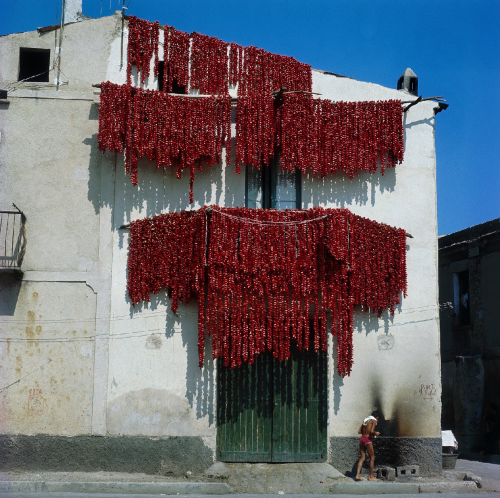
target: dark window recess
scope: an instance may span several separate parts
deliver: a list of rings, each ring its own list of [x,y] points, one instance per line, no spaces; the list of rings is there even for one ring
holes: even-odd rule
[[[246,181],[245,206],[250,208],[257,209],[262,208],[267,209],[274,208],[279,210],[288,209],[301,209],[301,175],[300,170],[293,171],[282,171],[279,164],[279,155],[271,161],[270,167],[263,166],[259,169],[251,166],[247,166],[246,171]]]
[[[50,56],[50,49],[20,48],[19,67],[19,72],[18,81],[39,82],[49,82]]]
[[[453,273],[454,293],[454,310],[459,325],[470,325],[470,302],[469,279],[469,270]]]
[[[164,91],[164,81],[165,65],[165,61],[160,61],[158,65],[158,91]],[[186,87],[183,85],[178,85],[175,78],[172,85],[172,93],[176,94],[180,94],[182,95],[186,94]]]

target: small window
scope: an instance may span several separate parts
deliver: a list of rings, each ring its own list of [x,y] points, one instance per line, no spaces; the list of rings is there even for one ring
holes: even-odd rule
[[[158,66],[158,91],[164,91],[164,82],[165,62],[163,61],[159,61]],[[172,93],[176,94],[180,94],[182,95],[186,94],[186,87],[183,85],[178,85],[175,78],[172,83]]]
[[[273,208],[280,210],[287,209],[301,209],[301,177],[300,170],[290,171],[282,171],[279,165],[279,158],[274,158],[269,167],[263,166],[259,169],[254,167],[248,166],[246,169],[246,190],[245,203],[246,207],[257,209],[262,208],[266,209]]]
[[[453,273],[454,299],[454,310],[458,325],[470,325],[470,304],[469,281],[469,270]]]
[[[39,82],[49,82],[50,56],[50,49],[20,48],[19,69],[18,81]]]

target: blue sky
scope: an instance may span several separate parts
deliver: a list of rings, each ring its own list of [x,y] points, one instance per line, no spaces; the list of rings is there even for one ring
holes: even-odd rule
[[[496,0],[398,0],[259,0],[167,2],[159,0],[126,0],[129,14],[170,25],[187,32],[195,31],[244,45],[252,45],[280,54],[292,56],[317,68],[394,88],[399,77],[408,66],[419,76],[419,93],[425,97],[443,95],[450,107],[436,116],[437,183],[438,201],[438,234],[447,234],[500,216],[500,2]],[[54,24],[59,20],[61,0],[10,0],[4,6],[0,20],[0,34],[33,30],[39,27]],[[119,0],[83,0],[83,12],[92,17],[109,15],[122,6]]]

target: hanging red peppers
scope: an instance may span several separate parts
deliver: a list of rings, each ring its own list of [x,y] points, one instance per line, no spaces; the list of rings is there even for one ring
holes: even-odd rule
[[[327,314],[332,318],[332,332],[337,338],[337,366],[340,376],[350,375],[352,365],[353,307],[360,304],[379,313],[388,308],[393,313],[402,291],[406,296],[406,239],[404,231],[362,218],[342,209],[313,208],[306,211],[281,211],[215,207],[210,209],[167,214],[132,222],[128,266],[128,291],[133,304],[149,299],[150,294],[166,287],[172,299],[172,309],[176,312],[179,301],[186,302],[196,297],[199,301],[199,359],[202,366],[205,334],[211,336],[214,358],[222,358],[226,366],[236,367],[245,362],[253,363],[256,356],[265,351],[271,351],[277,359],[289,358],[291,342],[295,342],[299,349],[327,350],[326,334]],[[310,331],[313,342],[309,343]]]
[[[216,38],[196,33],[192,33],[192,40],[191,67],[191,80],[190,84],[191,88],[199,89],[200,94],[228,94],[228,48],[229,44]]]
[[[312,87],[312,79],[311,66],[297,61],[292,57],[275,54],[253,47],[245,47],[243,50],[243,61],[242,70],[239,79],[238,95],[252,96],[256,97],[259,95],[269,95],[274,91],[279,90],[282,86],[286,87],[287,91],[296,91],[301,90],[310,92]]]
[[[103,151],[107,148],[115,153],[126,149],[126,167],[131,176],[132,183],[137,186],[137,166],[139,158],[146,157],[155,162],[157,166],[176,166],[178,179],[183,168],[190,168],[190,202],[193,202],[193,188],[195,165],[201,168],[203,162],[210,165],[220,162],[222,149],[230,135],[231,103],[229,96],[201,98],[178,97],[155,91],[116,85],[111,83],[102,83],[101,88],[101,102],[99,112],[99,125],[98,144],[99,150]]]
[[[313,175],[323,177],[331,172],[343,171],[352,179],[357,171],[375,173],[379,163],[382,176],[386,167],[393,167],[403,161],[404,143],[401,102],[394,100],[374,102],[336,102],[320,99],[314,99],[309,95],[293,94],[283,96],[283,103],[279,108],[277,122],[277,143],[281,150],[280,161],[281,169],[293,171],[297,168],[303,172],[312,171]]]
[[[174,83],[179,87],[184,89],[184,93],[188,94],[189,72],[189,59],[190,39],[189,34],[179,31],[174,28],[169,26],[165,26],[164,31],[164,75],[163,88],[165,92],[169,93],[173,92]]]
[[[258,167],[268,165],[275,153],[275,146],[280,147],[280,164],[282,169],[294,171],[296,167],[303,172],[312,171],[313,175],[321,177],[340,170],[352,177],[358,171],[374,173],[380,164],[381,174],[388,167],[393,167],[403,159],[404,146],[401,105],[399,101],[334,103],[301,95],[285,96],[284,103],[277,110],[272,96],[239,97],[236,115],[236,166],[239,173],[240,163]],[[173,97],[160,92],[102,83],[99,131],[99,149],[120,152],[125,149],[133,183],[137,185],[137,159],[145,156],[159,165],[177,165],[179,178],[181,169],[189,167],[193,178],[195,161],[207,160],[209,165],[220,161],[222,147],[227,146],[226,157],[230,158],[230,133],[231,103],[229,95],[209,98]]]
[[[133,305],[165,287],[172,299],[172,310],[176,311],[179,303],[199,299],[199,364],[203,364],[205,335],[211,336],[214,358],[222,358],[225,366],[236,367],[269,350],[278,359],[289,358],[291,341],[301,349],[318,351],[327,349],[327,316],[331,319],[331,331],[337,339],[337,368],[340,375],[350,375],[353,361],[352,339],[354,306],[362,305],[378,313],[390,308],[392,314],[406,288],[406,232],[356,216],[345,210],[314,208],[307,211],[250,210],[245,208],[205,208],[198,211],[165,214],[131,223],[128,269],[128,290]],[[231,100],[228,94],[230,84],[238,89],[236,132],[236,172],[242,164],[260,167],[268,164],[278,149],[282,169],[308,171],[319,177],[341,170],[352,178],[356,171],[376,172],[380,163],[380,173],[402,161],[404,149],[401,102],[397,101],[377,102],[334,102],[312,98],[312,68],[293,59],[195,33],[191,36],[166,25],[164,29],[164,93],[131,87],[131,67],[135,64],[143,84],[149,74],[151,57],[155,54],[155,77],[158,73],[158,24],[131,17],[129,23],[127,86],[102,83],[98,141],[100,151],[126,152],[126,168],[136,186],[138,158],[147,157],[159,166],[176,166],[178,178],[183,168],[190,168],[190,203],[193,199],[195,165],[219,163],[224,145],[229,164],[230,150]],[[196,99],[166,95],[180,88],[187,94],[190,88],[213,97]],[[301,94],[285,94],[277,102],[270,93],[281,88]]]
[[[279,150],[281,169],[293,171],[297,168],[304,172],[310,171],[316,178],[342,170],[352,179],[357,171],[375,173],[379,167],[382,175],[386,169],[402,162],[404,153],[404,141],[401,102],[393,100],[378,102],[336,102],[311,98],[312,74],[310,65],[298,62],[294,58],[270,53],[254,47],[242,47],[234,43],[229,44],[216,38],[196,33],[190,35],[167,25],[164,29],[164,90],[171,93],[176,85],[188,93],[189,87],[207,95],[228,95],[229,85],[238,86],[238,102],[236,120],[236,173],[240,172],[241,164],[259,167],[269,165],[271,159]],[[130,83],[131,64],[137,64],[143,82],[149,71],[149,61],[154,51],[156,75],[158,46],[158,23],[150,23],[131,16],[129,28],[129,58],[127,72]],[[189,149],[189,144],[179,144],[178,177],[182,168],[190,166],[191,171],[191,200],[194,165],[183,149]],[[126,147],[127,167],[131,169],[132,181],[136,183],[137,154]],[[284,94],[277,102],[270,93],[285,86],[286,91],[307,93]],[[136,112],[133,107],[128,109],[130,121],[137,119],[129,112]],[[230,160],[230,150],[226,150],[227,165]],[[229,147],[231,141],[224,138],[223,142]],[[116,109],[118,114],[127,112],[122,109]],[[124,103],[116,102],[116,108]]]
[[[159,26],[158,20],[153,23],[140,19],[134,16],[130,16],[129,21],[129,38],[127,52],[127,83],[131,85],[131,66],[135,65],[141,76],[141,82],[143,85],[150,72],[150,63],[153,53],[155,57],[154,75],[158,76],[158,48]]]
[[[274,120],[275,116],[274,99],[271,95],[263,96],[256,97],[239,97],[236,112],[236,172],[240,173],[240,163],[253,166],[259,168],[263,165],[269,165],[270,161],[274,155],[275,151],[275,124]]]

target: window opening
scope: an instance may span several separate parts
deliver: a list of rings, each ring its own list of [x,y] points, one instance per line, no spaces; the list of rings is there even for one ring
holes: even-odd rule
[[[50,56],[50,49],[20,48],[18,81],[39,82],[49,82]]]
[[[249,166],[246,169],[246,187],[245,206],[254,209],[267,209],[274,208],[279,210],[288,209],[301,209],[301,177],[300,170],[291,171],[281,170],[278,157],[273,159],[268,167],[263,165],[260,169]]]
[[[158,66],[158,91],[164,91],[164,83],[165,65],[165,61],[159,61]],[[174,77],[172,84],[172,93],[177,94],[186,95],[186,89],[185,85],[178,85],[177,81]]]
[[[454,299],[454,311],[460,325],[470,325],[470,304],[469,281],[469,270],[453,273]]]

